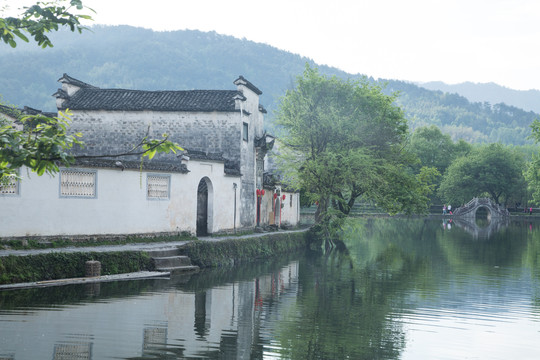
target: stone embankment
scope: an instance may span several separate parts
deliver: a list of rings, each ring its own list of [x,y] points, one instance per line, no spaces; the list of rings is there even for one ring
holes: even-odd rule
[[[27,250],[0,250],[0,290],[16,288],[64,285],[68,284],[137,279],[168,276],[172,273],[185,272],[196,272],[200,268],[233,265],[239,262],[246,262],[269,257],[304,248],[308,245],[307,229],[252,234],[241,236],[205,237],[190,241],[174,241],[163,243],[148,243],[86,247],[73,247]],[[88,267],[92,264],[99,266],[98,274],[94,273],[88,274]]]

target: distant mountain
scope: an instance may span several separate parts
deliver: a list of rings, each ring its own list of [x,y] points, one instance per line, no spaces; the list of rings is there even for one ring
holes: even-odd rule
[[[465,97],[472,102],[487,102],[493,104],[502,103],[538,113],[540,113],[540,90],[515,90],[496,84],[492,82],[488,83],[477,83],[467,82],[451,85],[437,81],[424,83],[416,83],[420,86],[432,90],[439,90],[445,92],[458,94]]]
[[[43,49],[24,43],[14,49],[0,44],[0,93],[5,101],[18,106],[27,106],[48,111],[55,111],[55,103],[52,95],[60,85],[57,81],[64,73],[101,88],[122,88],[148,90],[224,89],[234,89],[233,81],[241,74],[263,91],[261,102],[268,111],[267,126],[270,131],[274,131],[273,118],[281,96],[292,87],[296,76],[302,74],[306,64],[316,65],[311,59],[277,49],[271,46],[210,32],[190,31],[157,32],[145,29],[126,26],[97,26],[81,35],[63,31],[52,35],[55,48]],[[531,111],[524,111],[504,99],[504,104],[487,104],[469,101],[464,96],[429,90],[411,83],[393,80],[379,81],[386,86],[385,92],[400,91],[397,103],[403,108],[412,128],[424,125],[436,124],[455,139],[462,138],[472,142],[487,142],[498,141],[509,144],[524,144],[530,132],[529,125],[538,115]],[[352,75],[328,66],[318,66],[320,73],[346,78],[360,79],[364,75]]]

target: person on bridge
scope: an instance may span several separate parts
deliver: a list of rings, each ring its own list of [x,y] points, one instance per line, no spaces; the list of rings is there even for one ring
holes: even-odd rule
[[[447,207],[448,212],[451,216],[452,214],[451,207],[450,203]]]

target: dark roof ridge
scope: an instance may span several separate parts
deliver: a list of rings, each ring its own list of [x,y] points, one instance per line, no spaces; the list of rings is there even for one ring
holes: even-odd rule
[[[86,89],[84,90],[88,91],[111,92],[127,92],[150,93],[198,93],[196,92],[203,93],[236,93],[244,100],[246,100],[245,96],[241,92],[237,90],[230,90],[224,89],[226,90],[212,89],[206,90],[202,89],[182,90],[149,90],[135,89],[113,88],[102,88],[95,87]]]
[[[262,91],[241,75],[234,81],[235,86],[236,85],[244,85],[248,88],[254,92],[258,95],[262,95]]]
[[[66,73],[64,73],[62,77],[56,81],[68,84],[83,88],[93,88],[97,89],[98,87],[89,84],[77,79],[70,76]]]

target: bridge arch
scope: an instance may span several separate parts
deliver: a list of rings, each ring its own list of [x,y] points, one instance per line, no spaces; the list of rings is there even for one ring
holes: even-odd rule
[[[501,219],[507,218],[509,214],[508,210],[502,207],[495,203],[489,198],[474,198],[465,205],[458,208],[453,213],[454,217],[458,217],[470,219],[475,219],[478,209],[483,208],[487,209],[488,215],[488,220]]]

